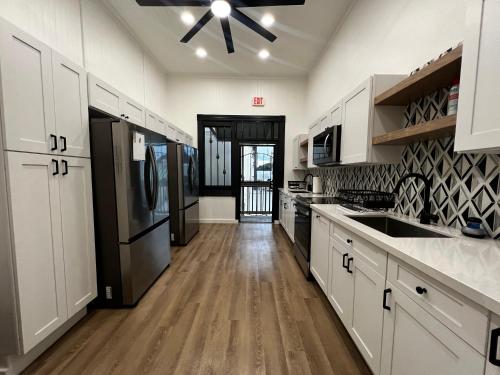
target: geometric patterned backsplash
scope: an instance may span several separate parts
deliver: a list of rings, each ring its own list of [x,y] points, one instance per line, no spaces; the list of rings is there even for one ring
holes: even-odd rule
[[[459,154],[453,152],[454,137],[418,142],[404,147],[402,162],[396,165],[377,165],[310,169],[311,174],[322,177],[324,193],[335,196],[337,190],[345,188],[378,190],[392,192],[396,184],[403,175],[412,172],[421,173],[431,180],[431,211],[438,215],[440,224],[460,228],[465,225],[467,217],[476,217],[481,218],[485,229],[492,238],[500,239],[500,154]],[[441,117],[446,114],[448,90],[442,90],[408,106],[404,118],[403,127]],[[395,211],[411,217],[418,217],[423,207],[423,195],[424,187],[421,181],[408,178],[400,189]]]

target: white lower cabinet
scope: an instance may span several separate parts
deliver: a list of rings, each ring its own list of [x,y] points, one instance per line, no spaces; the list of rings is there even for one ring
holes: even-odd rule
[[[496,315],[492,315],[490,327],[490,336],[487,355],[486,375],[500,375],[500,317]]]
[[[380,275],[358,257],[355,256],[352,265],[353,298],[352,317],[348,328],[354,341],[373,373],[378,374],[380,369],[381,347],[383,324],[383,311],[381,304],[385,286],[385,277]]]
[[[329,266],[329,228],[330,224],[329,220],[316,212],[312,212],[311,227],[311,249],[310,270],[316,280],[324,292],[327,293],[327,289]]]
[[[484,358],[478,352],[457,336],[438,320],[427,312],[398,288],[387,281],[388,292],[386,301],[388,310],[384,310],[384,318],[381,365],[381,375],[420,375],[424,374],[455,375],[479,375],[484,373]]]
[[[14,253],[23,353],[28,352],[89,302],[96,296],[96,279],[90,168],[90,161],[86,159],[54,157],[50,155],[6,152]]]
[[[346,327],[349,327],[352,320],[353,300],[353,274],[350,269],[352,260],[352,253],[346,250],[342,244],[334,238],[330,237],[330,268],[329,277],[328,298],[334,309]]]
[[[295,203],[293,198],[285,193],[281,192],[280,194],[279,207],[279,219],[280,223],[292,242],[294,242],[295,218]]]

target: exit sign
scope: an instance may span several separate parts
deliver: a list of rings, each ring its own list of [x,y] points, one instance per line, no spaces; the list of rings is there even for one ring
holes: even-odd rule
[[[253,97],[252,102],[252,106],[257,107],[261,107],[265,106],[265,102],[263,97]]]

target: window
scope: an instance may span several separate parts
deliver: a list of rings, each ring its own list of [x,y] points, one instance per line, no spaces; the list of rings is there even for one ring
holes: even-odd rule
[[[233,149],[232,145],[233,131],[233,127],[231,123],[222,122],[218,123],[211,123],[203,124],[200,130],[202,134],[200,148],[200,168],[202,172],[200,186],[202,195],[232,195],[232,153]]]

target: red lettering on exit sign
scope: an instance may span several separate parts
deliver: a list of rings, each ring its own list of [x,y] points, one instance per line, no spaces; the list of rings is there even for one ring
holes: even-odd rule
[[[265,104],[264,98],[262,97],[253,97],[252,101],[252,105],[256,107],[263,107]]]

